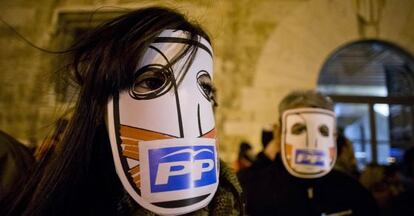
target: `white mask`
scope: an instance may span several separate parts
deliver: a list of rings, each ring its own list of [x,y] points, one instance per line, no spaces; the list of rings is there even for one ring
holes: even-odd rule
[[[186,67],[186,63],[190,58],[188,53],[169,68],[165,68],[190,41],[187,33],[180,30],[164,30],[145,53],[139,64],[134,86],[127,90],[121,92],[108,102],[108,127],[113,155],[117,173],[125,189],[137,203],[149,210],[158,214],[169,215],[183,214],[197,210],[206,206],[214,195],[218,185],[218,159],[215,135],[215,125],[211,97],[211,81],[213,69],[212,50],[209,42],[200,36],[197,45],[197,50],[193,62]]]
[[[291,175],[301,178],[317,178],[325,175],[331,171],[336,159],[336,126],[335,113],[326,109],[312,108],[299,108],[285,111],[282,116],[282,127],[281,148],[281,152],[283,163],[286,168]]]

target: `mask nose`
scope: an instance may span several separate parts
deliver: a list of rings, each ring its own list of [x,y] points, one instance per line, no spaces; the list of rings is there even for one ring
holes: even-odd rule
[[[204,98],[201,94],[194,94],[194,92],[190,92],[187,91],[180,94],[180,100],[181,113],[182,125],[183,137],[200,137],[206,133],[214,129],[214,117],[211,103]],[[198,88],[193,90],[198,91]]]
[[[318,138],[314,130],[308,130],[307,133],[308,138],[307,141],[307,147],[310,148],[318,148]]]

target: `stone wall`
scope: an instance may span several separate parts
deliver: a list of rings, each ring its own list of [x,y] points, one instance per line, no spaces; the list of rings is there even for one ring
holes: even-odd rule
[[[290,90],[304,88],[316,88],[321,68],[329,56],[335,52],[338,48],[355,41],[369,39],[381,40],[392,43],[404,49],[414,55],[414,38],[413,34],[414,12],[414,2],[406,0],[388,1],[381,0],[375,1],[368,1],[314,0],[302,3],[280,21],[278,26],[271,32],[263,48],[257,63],[252,84],[244,87],[241,92],[242,104],[241,110],[245,111],[251,119],[245,118],[244,122],[225,122],[230,128],[226,134],[245,134],[245,131],[251,131],[249,139],[256,144],[256,149],[261,149],[259,144],[261,126],[278,122],[277,104]]]
[[[196,20],[208,30],[212,37],[215,59],[215,81],[218,91],[217,127],[219,131],[221,156],[227,161],[234,161],[240,140],[246,140],[254,144],[256,152],[260,150],[260,129],[266,125],[277,122],[277,104],[286,93],[293,89],[315,87],[320,69],[325,60],[336,48],[347,43],[364,38],[374,38],[390,41],[413,53],[414,49],[414,14],[413,2],[408,0],[379,0],[375,1],[359,0],[350,1],[336,0],[165,0],[148,1],[116,0],[16,0],[12,1],[0,0],[0,17],[27,39],[38,46],[50,49],[61,48],[68,44],[71,38],[64,38],[69,28],[69,22],[80,25],[89,21],[90,14],[94,14],[92,20],[100,21],[122,12],[122,8],[135,8],[153,5],[162,5],[176,8]],[[0,55],[0,129],[8,132],[27,143],[31,140],[40,140],[50,129],[53,122],[68,103],[59,101],[54,93],[55,89],[53,82],[58,56],[39,51],[23,41],[5,25],[0,24],[0,44],[2,48]],[[367,8],[373,8],[377,13],[373,16],[366,15]]]

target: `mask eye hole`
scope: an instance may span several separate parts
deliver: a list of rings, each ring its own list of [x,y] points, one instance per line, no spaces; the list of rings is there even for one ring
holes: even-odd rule
[[[328,137],[329,135],[329,128],[325,125],[320,125],[322,126],[318,126],[320,127],[318,128],[321,135],[325,137]]]
[[[164,74],[160,72],[150,71],[146,71],[148,72],[145,72],[139,76],[137,78],[135,82],[133,87],[133,91],[138,94],[142,94],[152,92],[157,90],[163,87],[164,86],[166,82],[166,78]]]
[[[157,97],[168,91],[171,87],[171,83],[169,77],[168,79],[168,74],[162,65],[147,65],[136,72],[137,75],[130,91],[131,96],[136,99],[149,99]]]
[[[206,99],[210,101],[214,101],[213,86],[212,81],[210,76],[207,72],[207,71],[202,70],[204,71],[200,71],[197,75],[197,82],[200,90],[203,95]]]
[[[296,123],[292,126],[291,131],[291,133],[295,135],[299,135],[305,132],[306,132],[307,128],[306,130],[306,125],[302,123]]]

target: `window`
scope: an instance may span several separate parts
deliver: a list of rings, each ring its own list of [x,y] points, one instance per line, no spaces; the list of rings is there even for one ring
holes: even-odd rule
[[[318,82],[318,90],[332,97],[335,103],[335,110],[338,122],[338,129],[343,130],[345,136],[353,142],[355,155],[361,168],[370,162],[384,164],[399,162],[405,149],[414,144],[414,60],[411,55],[394,45],[383,41],[373,40],[366,40],[352,43],[340,48],[329,57],[322,68]]]

